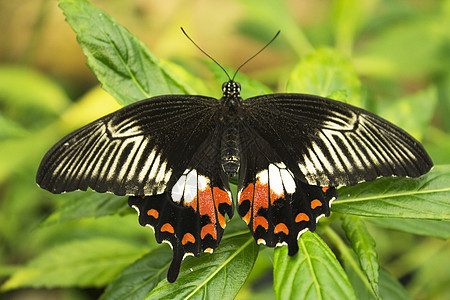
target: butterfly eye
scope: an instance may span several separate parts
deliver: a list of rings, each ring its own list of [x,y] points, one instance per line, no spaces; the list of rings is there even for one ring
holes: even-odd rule
[[[242,91],[241,90],[241,86],[240,83],[236,82],[235,83],[235,87],[238,92]]]
[[[228,82],[224,82],[222,86],[222,91],[225,92],[227,90]]]

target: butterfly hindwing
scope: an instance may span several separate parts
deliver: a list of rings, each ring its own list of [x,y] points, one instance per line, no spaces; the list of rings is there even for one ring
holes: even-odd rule
[[[337,197],[337,191],[333,188],[309,185],[297,179],[266,141],[250,130],[242,130],[241,138],[244,146],[242,153],[242,162],[239,177],[237,204],[239,215],[247,224],[258,244],[264,244],[271,247],[287,244],[289,249],[289,256],[298,253],[298,237],[306,230],[315,231],[317,221],[320,216],[330,216],[330,202]]]
[[[232,217],[234,209],[228,182],[219,168],[219,134],[213,133],[196,153],[181,176],[173,184],[169,185],[163,194],[144,197],[129,197],[129,204],[139,212],[139,221],[142,226],[150,226],[154,228],[156,240],[160,243],[168,242],[173,250],[173,258],[167,277],[169,282],[174,282],[177,278],[182,260],[187,255],[199,256],[203,252],[212,253],[218,246],[222,237],[226,223],[225,216]]]
[[[433,165],[431,160],[421,144],[403,130],[383,119],[371,113],[344,103],[317,96],[301,94],[272,94],[251,98],[243,101],[242,110],[248,124],[280,154],[283,154],[283,160],[296,177],[311,185],[328,186],[336,186],[353,184],[374,179],[381,176],[388,176],[417,177],[429,171]]]
[[[109,192],[119,195],[150,195],[162,193],[172,178],[179,177],[198,148],[215,127],[215,117],[219,107],[217,100],[210,97],[182,95],[168,95],[155,97],[137,102],[99,119],[69,134],[50,149],[41,162],[37,175],[37,183],[42,187],[54,193],[59,193],[90,188],[98,192]]]

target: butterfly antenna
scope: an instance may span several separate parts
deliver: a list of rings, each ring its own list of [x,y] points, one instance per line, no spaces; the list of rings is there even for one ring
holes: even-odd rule
[[[265,46],[252,56],[249,58],[243,63],[238,67],[233,76],[231,80],[235,80],[234,79],[240,69],[251,60],[259,54],[273,42],[277,37],[280,33],[280,30],[278,30],[278,31],[275,35]]]
[[[212,57],[198,46],[189,36],[182,27],[180,27],[183,33],[198,49],[215,63],[223,70],[230,81],[232,80],[226,70]]]

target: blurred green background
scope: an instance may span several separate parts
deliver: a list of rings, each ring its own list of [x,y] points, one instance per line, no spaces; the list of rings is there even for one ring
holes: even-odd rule
[[[287,77],[297,62],[317,48],[332,47],[350,60],[362,81],[362,102],[366,108],[401,126],[422,142],[436,164],[450,164],[450,1],[393,0],[239,1],[173,0],[168,1],[128,0],[90,1],[106,11],[145,43],[157,57],[180,65],[208,84],[210,89],[204,92],[217,97],[221,95],[220,86],[203,62],[205,58],[182,34],[179,27],[183,26],[197,43],[224,66],[235,68],[257,51],[280,29],[282,34],[272,45],[246,66],[241,72],[281,92],[285,90]],[[139,227],[135,215],[127,215],[119,226],[108,217],[59,223],[47,217],[64,201],[78,201],[76,196],[55,196],[38,188],[35,183],[35,174],[40,160],[48,149],[65,134],[119,107],[112,97],[99,88],[98,81],[86,65],[86,59],[76,41],[76,35],[65,21],[57,2],[52,0],[0,1],[0,281],[4,280],[16,270],[47,248],[81,237],[92,236],[105,238],[122,235],[124,240],[153,240],[147,229]],[[374,226],[369,228],[377,243],[380,263],[405,286],[413,299],[450,299],[450,251],[446,241],[386,230]],[[93,299],[102,292],[98,288],[79,289],[24,289],[6,293],[9,299]],[[239,297],[248,299],[258,297],[274,298],[270,279],[244,289]]]

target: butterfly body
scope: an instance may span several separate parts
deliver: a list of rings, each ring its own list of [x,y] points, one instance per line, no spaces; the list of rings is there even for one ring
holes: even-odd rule
[[[99,119],[69,134],[50,149],[41,162],[36,180],[41,187],[55,193],[91,189],[97,191],[129,196],[129,204],[138,211],[140,224],[154,229],[157,242],[168,242],[173,247],[173,259],[167,276],[171,283],[177,278],[182,260],[187,255],[197,256],[204,252],[212,252],[220,243],[228,219],[233,216],[235,204],[239,215],[247,224],[257,243],[271,247],[287,245],[291,256],[298,252],[297,240],[305,230],[315,231],[318,218],[330,215],[330,204],[338,195],[336,186],[353,184],[383,176],[417,177],[429,171],[433,164],[422,145],[402,129],[371,113],[344,103],[317,96],[301,94],[274,94],[258,96],[244,100],[240,97],[240,84],[231,80],[222,86],[223,96],[219,99],[204,96],[182,95],[159,96],[140,101]],[[237,196],[234,203],[228,180],[238,174]]]

